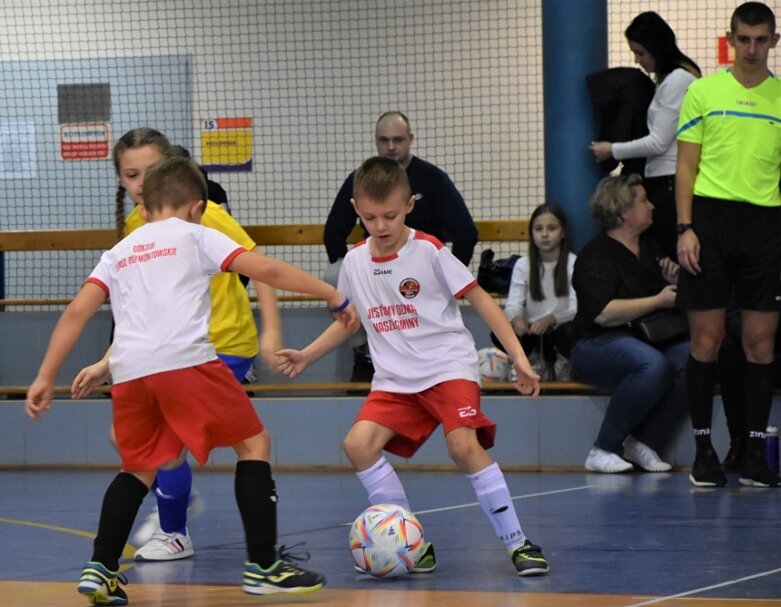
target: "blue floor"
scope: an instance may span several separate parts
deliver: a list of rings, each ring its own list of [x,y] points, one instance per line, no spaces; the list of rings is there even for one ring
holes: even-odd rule
[[[280,542],[288,544],[304,541],[313,558],[307,566],[326,575],[329,588],[357,588],[374,583],[397,589],[431,589],[668,596],[685,593],[698,597],[781,599],[781,490],[740,488],[734,476],[726,489],[692,489],[684,472],[612,476],[581,473],[508,473],[507,478],[525,533],[543,548],[552,568],[549,577],[519,580],[506,554],[475,501],[475,497],[463,473],[404,471],[400,474],[412,506],[436,548],[439,567],[435,574],[380,581],[354,573],[347,545],[349,523],[367,505],[363,490],[351,472],[277,472]],[[115,474],[111,472],[32,472],[0,472],[0,580],[74,581],[90,554],[102,493]],[[136,564],[127,571],[131,583],[239,584],[244,556],[243,537],[233,497],[232,474],[225,472],[195,472],[195,486],[207,504],[203,514],[189,523],[197,553],[194,558],[178,562]],[[152,507],[151,497],[147,497],[138,522]]]

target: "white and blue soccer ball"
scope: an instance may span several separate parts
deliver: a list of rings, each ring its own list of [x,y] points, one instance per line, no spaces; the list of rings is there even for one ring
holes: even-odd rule
[[[478,364],[481,383],[499,382],[508,380],[511,367],[510,361],[508,355],[496,347],[489,347],[478,350]]]
[[[389,504],[372,505],[362,512],[353,522],[349,536],[349,543],[352,557],[356,566],[372,576],[391,578],[406,574],[413,568],[425,550],[425,543],[422,526],[414,514],[399,505]]]

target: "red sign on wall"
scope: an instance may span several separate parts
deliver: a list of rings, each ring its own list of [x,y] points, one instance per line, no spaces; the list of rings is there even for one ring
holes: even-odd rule
[[[719,65],[730,65],[734,63],[734,51],[731,46],[730,46],[726,36],[718,37],[718,61]]]
[[[91,124],[60,124],[61,158],[67,160],[100,159],[109,157],[110,147],[110,131],[108,123],[95,123]]]

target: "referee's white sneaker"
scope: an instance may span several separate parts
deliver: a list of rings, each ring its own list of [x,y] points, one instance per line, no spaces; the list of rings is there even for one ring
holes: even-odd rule
[[[193,544],[188,532],[182,534],[177,532],[167,533],[159,529],[157,532],[153,534],[149,541],[137,550],[134,557],[134,561],[166,561],[177,560],[187,558],[194,554]]]

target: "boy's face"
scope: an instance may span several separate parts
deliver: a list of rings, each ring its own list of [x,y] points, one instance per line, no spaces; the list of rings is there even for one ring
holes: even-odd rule
[[[137,204],[143,204],[143,186],[144,176],[148,168],[163,158],[163,154],[159,148],[153,145],[144,146],[125,150],[119,158],[119,182],[133,202]]]
[[[728,40],[735,52],[735,64],[746,73],[763,72],[767,70],[769,52],[779,41],[779,33],[771,34],[770,25],[765,23],[753,26],[737,21],[735,31],[727,33]]]
[[[407,214],[414,208],[415,196],[407,196],[403,188],[395,188],[385,200],[378,201],[364,195],[351,199],[353,206],[373,240],[373,255],[380,257],[392,254],[399,250],[406,240],[407,230],[404,222]]]

